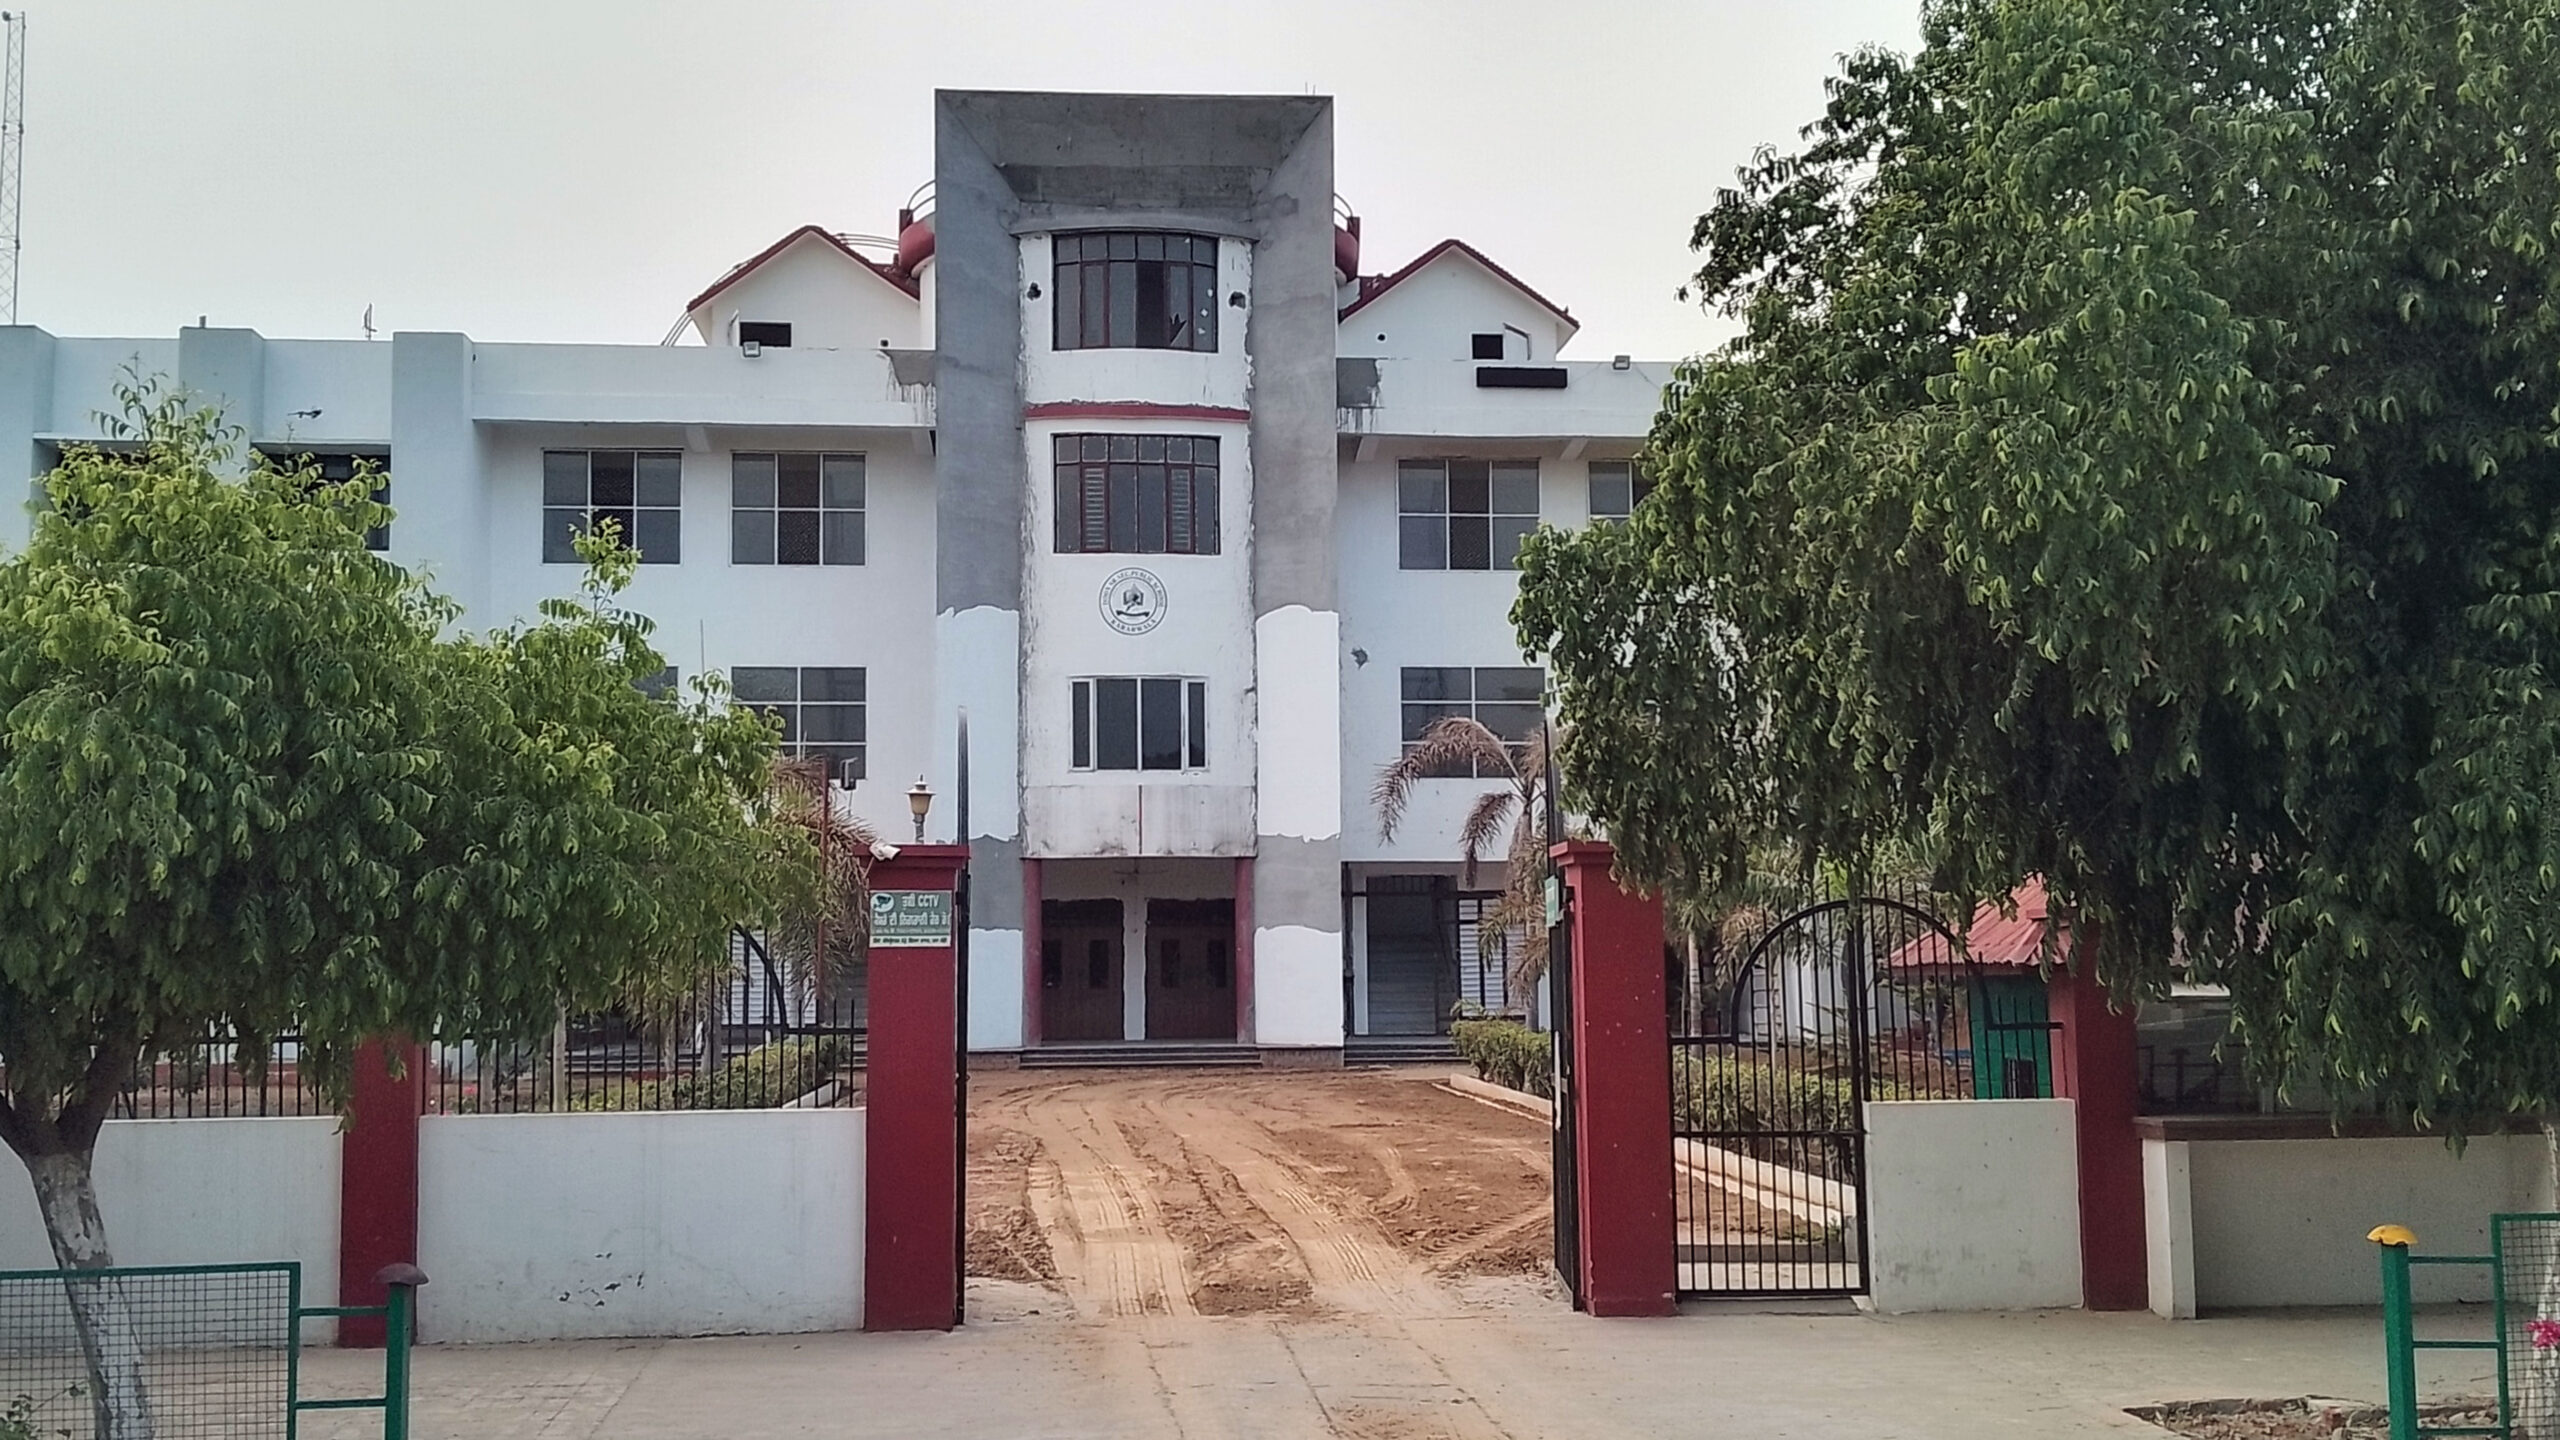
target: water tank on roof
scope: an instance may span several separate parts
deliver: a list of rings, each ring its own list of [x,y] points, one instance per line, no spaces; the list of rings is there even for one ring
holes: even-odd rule
[[[912,278],[920,267],[932,258],[935,245],[935,234],[931,215],[918,218],[912,210],[901,210],[894,267],[900,275]]]
[[[1334,264],[1341,283],[1347,283],[1359,274],[1360,236],[1360,219],[1356,216],[1343,216],[1338,219],[1334,232]]]

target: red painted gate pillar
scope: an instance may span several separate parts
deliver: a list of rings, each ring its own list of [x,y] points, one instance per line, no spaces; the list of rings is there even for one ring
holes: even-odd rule
[[[419,1128],[426,1101],[427,1056],[423,1046],[377,1039],[360,1044],[353,1058],[348,1110],[341,1140],[341,1176],[338,1305],[379,1307],[389,1298],[379,1274],[389,1265],[416,1265],[419,1213]],[[385,1320],[379,1316],[348,1316],[338,1320],[338,1344],[347,1348],[381,1348],[385,1342]],[[392,1073],[395,1060],[403,1073]]]
[[[1559,1100],[1572,1106],[1577,1138],[1580,1289],[1587,1312],[1596,1316],[1652,1316],[1675,1314],[1676,1273],[1672,1128],[1661,901],[1622,891],[1611,876],[1615,849],[1604,842],[1567,841],[1552,848],[1569,892],[1571,931],[1570,997],[1574,1075],[1572,1092]]]
[[[961,1018],[958,1012],[958,918],[954,896],[969,853],[965,844],[900,846],[895,855],[871,866],[872,934],[868,957],[869,1033],[865,1091],[865,1226],[863,1327],[867,1331],[948,1330],[958,1322],[961,1300],[959,1215]]]
[[[2049,977],[2048,1006],[2054,1023],[2055,1094],[2074,1100],[2084,1307],[2091,1310],[2142,1310],[2149,1304],[2141,1143],[2134,1124],[2139,1105],[2135,1016],[2113,1008],[2106,989],[2087,973],[2056,968]]]

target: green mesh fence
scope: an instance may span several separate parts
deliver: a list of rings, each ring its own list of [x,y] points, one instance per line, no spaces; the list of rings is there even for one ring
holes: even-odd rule
[[[2510,1440],[2560,1440],[2560,1215],[2502,1215],[2495,1218],[2493,1250],[2498,1262]]]
[[[0,1440],[91,1440],[115,1434],[149,1434],[156,1440],[282,1440],[291,1434],[299,1267],[288,1264],[231,1267],[142,1268],[81,1272],[0,1272]],[[147,1408],[148,1423],[109,1427],[101,1410],[110,1404],[125,1418]]]

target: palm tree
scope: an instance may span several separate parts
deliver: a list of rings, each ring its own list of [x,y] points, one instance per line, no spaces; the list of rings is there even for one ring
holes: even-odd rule
[[[832,802],[826,764],[815,760],[784,760],[776,764],[775,822],[804,836],[819,856],[818,884],[806,904],[785,907],[766,934],[765,943],[789,994],[833,1019],[839,1002],[849,1007],[851,997],[826,981],[827,962],[838,964],[861,953],[867,943],[870,911],[868,873],[881,837],[862,820],[838,809]]]
[[[1497,900],[1485,910],[1479,923],[1480,944],[1487,949],[1508,945],[1511,959],[1506,978],[1514,994],[1526,994],[1544,973],[1547,957],[1543,882],[1546,866],[1546,787],[1549,747],[1543,730],[1518,743],[1506,741],[1471,716],[1448,716],[1432,722],[1416,744],[1381,769],[1371,791],[1382,842],[1393,840],[1421,780],[1473,775],[1502,782],[1476,798],[1460,827],[1458,837],[1463,859],[1462,883],[1472,887],[1484,855],[1509,826],[1504,886]]]

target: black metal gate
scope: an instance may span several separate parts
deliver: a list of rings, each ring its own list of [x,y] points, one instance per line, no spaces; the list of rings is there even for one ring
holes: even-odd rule
[[[1788,908],[1738,912],[1723,929],[1734,945],[1691,948],[1673,986],[1671,1065],[1678,1289],[1686,1296],[1812,1296],[1864,1294],[1869,1284],[1865,1105],[1871,1100],[1987,1098],[2016,1092],[2019,1075],[2049,1076],[2040,993],[2032,1015],[1985,979],[1921,895],[1805,897]]]
[[[1576,1310],[1586,1308],[1580,1277],[1580,1227],[1578,1197],[1578,1146],[1572,1099],[1576,1092],[1573,1035],[1571,899],[1563,871],[1550,856],[1544,884],[1548,933],[1546,976],[1554,1062],[1551,1147],[1554,1262]],[[1545,749],[1550,758],[1544,783],[1545,834],[1551,838],[1561,833],[1555,796],[1557,776],[1551,743]]]

